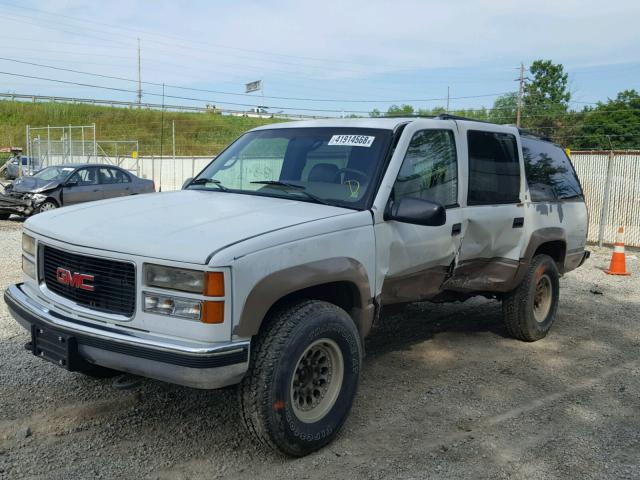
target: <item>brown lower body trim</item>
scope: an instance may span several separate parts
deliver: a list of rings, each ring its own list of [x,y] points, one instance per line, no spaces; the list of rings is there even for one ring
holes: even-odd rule
[[[381,294],[381,301],[383,305],[412,302],[431,299],[442,292],[442,285],[447,276],[449,270],[445,267],[439,266],[404,275],[388,277],[384,281]]]
[[[573,270],[579,267],[583,262],[585,255],[585,250],[582,248],[573,250],[567,252],[565,258],[563,269],[563,273]]]
[[[519,272],[526,268],[525,262],[501,257],[494,258],[482,258],[461,262],[456,268],[452,276],[443,283],[443,290],[449,290],[468,293],[475,292],[507,292],[515,288],[521,279]]]
[[[501,293],[513,290],[522,280],[528,264],[523,258],[519,261],[500,257],[475,259],[460,263],[451,274],[448,268],[443,266],[433,267],[409,274],[387,277],[382,285],[381,301],[383,305],[430,300],[447,291],[459,292],[467,294],[480,293]]]

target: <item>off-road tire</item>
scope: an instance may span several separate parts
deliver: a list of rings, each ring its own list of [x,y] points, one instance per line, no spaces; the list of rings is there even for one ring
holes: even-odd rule
[[[249,369],[238,389],[241,417],[246,428],[259,444],[289,456],[301,457],[321,448],[334,440],[349,413],[358,388],[362,359],[362,348],[359,333],[353,321],[344,310],[328,302],[313,300],[304,300],[280,309],[266,319],[266,327],[253,339]],[[294,378],[299,378],[303,355],[316,345],[322,345],[336,346],[343,365],[337,396],[322,418],[315,421],[304,422],[299,419],[300,405],[294,405],[294,393],[300,397],[294,386]]]
[[[557,266],[554,260],[547,255],[541,254],[534,257],[521,283],[516,289],[505,296],[502,301],[502,308],[504,320],[509,335],[523,341],[532,342],[544,338],[549,331],[555,319],[559,298],[559,275]],[[550,288],[549,306],[542,311],[548,311],[543,318],[536,319],[537,291],[542,282]]]

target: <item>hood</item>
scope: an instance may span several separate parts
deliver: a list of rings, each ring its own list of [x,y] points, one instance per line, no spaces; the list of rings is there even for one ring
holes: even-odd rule
[[[212,253],[232,244],[254,237],[296,225],[334,216],[349,214],[353,210],[300,201],[261,196],[236,194],[213,191],[184,190],[176,192],[156,193],[88,203],[59,209],[39,214],[27,220],[24,229],[73,245],[189,263],[205,264]]]
[[[25,176],[17,179],[12,183],[13,191],[20,193],[37,193],[58,187],[60,184],[60,180],[44,180],[30,176]]]

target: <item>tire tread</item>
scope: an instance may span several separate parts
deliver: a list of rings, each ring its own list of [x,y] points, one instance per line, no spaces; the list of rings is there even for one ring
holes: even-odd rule
[[[291,333],[311,312],[316,313],[323,310],[333,313],[337,311],[344,313],[339,307],[327,302],[316,300],[305,300],[285,306],[273,313],[265,329],[255,338],[250,357],[249,368],[238,389],[241,419],[246,428],[259,444],[282,455],[282,449],[274,442],[267,417],[272,406],[268,404],[269,398],[265,391],[272,383],[276,365]]]

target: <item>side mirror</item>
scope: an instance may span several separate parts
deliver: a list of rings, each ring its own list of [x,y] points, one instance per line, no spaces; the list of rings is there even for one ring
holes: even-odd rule
[[[78,182],[76,181],[68,181],[63,185],[66,187],[73,187],[78,185]]]
[[[443,226],[446,222],[446,209],[441,204],[432,201],[409,197],[405,197],[396,202],[390,202],[387,207],[384,216],[384,220],[394,220],[405,223],[427,226]]]
[[[181,188],[181,189],[185,189],[190,183],[193,179],[193,177],[188,177],[184,182]]]

